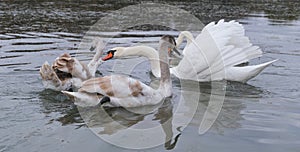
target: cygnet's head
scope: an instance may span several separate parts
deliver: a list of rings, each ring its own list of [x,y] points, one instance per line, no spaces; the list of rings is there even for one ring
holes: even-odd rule
[[[170,54],[174,52],[179,55],[181,55],[181,54],[176,48],[176,42],[174,37],[170,35],[165,35],[163,36],[162,36],[161,40],[165,41],[169,43],[168,53]]]

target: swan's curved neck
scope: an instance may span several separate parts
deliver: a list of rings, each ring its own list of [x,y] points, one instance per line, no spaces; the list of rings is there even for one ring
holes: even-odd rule
[[[96,53],[93,58],[90,62],[91,64],[91,62],[96,63],[98,61],[99,61],[104,49],[104,46],[98,45],[97,44],[95,51],[96,49]]]
[[[135,46],[131,47],[125,47],[120,49],[123,51],[118,52],[118,51],[116,52],[115,57],[130,56],[142,56],[148,58],[150,62],[151,66],[151,70],[152,74],[156,77],[160,77],[160,70],[159,57],[158,53],[154,48],[147,46]]]
[[[86,70],[87,71],[90,73],[91,77],[95,77],[95,74],[98,67],[102,62],[102,60],[100,58],[103,52],[104,48],[105,47],[101,45],[97,45],[95,51],[96,49],[96,53],[93,58],[89,63]]]
[[[194,41],[194,38],[192,34],[193,33],[191,33],[188,31],[182,31],[179,35],[176,41],[176,45],[179,46],[180,46],[180,45],[183,41],[185,37],[187,40],[187,45],[189,45],[192,41],[193,39]]]
[[[124,47],[119,47],[116,49],[120,50],[116,52],[114,56],[116,57],[129,56],[144,56],[150,58],[148,59],[154,58],[158,59],[158,55],[157,51],[153,48],[148,46],[144,46],[142,45],[140,46]]]
[[[168,42],[166,42],[162,40],[160,40],[159,50],[160,68],[161,77],[160,82],[159,91],[163,93],[164,97],[168,97],[171,96],[172,92],[172,82],[170,76],[169,62],[168,57]]]

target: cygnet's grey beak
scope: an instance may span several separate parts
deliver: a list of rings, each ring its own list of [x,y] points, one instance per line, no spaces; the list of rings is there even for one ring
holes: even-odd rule
[[[173,51],[171,51],[173,55],[174,55],[179,58],[182,58],[182,54],[178,51],[180,50],[177,50],[176,46],[175,48],[174,46]]]

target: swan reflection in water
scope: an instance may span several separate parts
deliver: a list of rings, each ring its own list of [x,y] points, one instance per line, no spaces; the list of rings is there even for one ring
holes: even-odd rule
[[[96,134],[103,135],[112,135],[125,130],[128,128],[145,129],[157,126],[157,121],[162,128],[165,135],[165,145],[164,143],[166,149],[173,149],[175,146],[181,134],[180,127],[176,128],[177,132],[173,142],[172,141],[174,135],[172,122],[173,118],[173,106],[171,98],[166,98],[162,104],[153,112],[145,114],[137,113],[133,111],[135,110],[122,108],[100,107],[86,108],[78,107],[82,117],[87,125],[94,130],[97,130]],[[148,116],[152,118],[149,123]],[[155,137],[152,139],[155,140]]]
[[[175,146],[181,134],[181,127],[178,127],[176,128],[179,133],[175,136],[174,141],[172,144],[173,133],[173,129],[172,131],[173,125],[172,127],[173,113],[173,105],[171,100],[169,99],[171,98],[167,98],[164,102],[162,106],[159,109],[158,107],[158,111],[155,115],[154,113],[154,119],[152,120],[158,120],[161,125],[166,136],[165,139],[165,143],[164,145],[167,150],[173,149]]]
[[[64,116],[55,119],[65,125],[74,123],[78,126],[81,127],[86,125],[91,128],[97,130],[96,134],[110,136],[116,134],[129,128],[150,128],[154,126],[160,125],[164,133],[164,147],[168,150],[174,148],[179,140],[181,135],[181,132],[185,126],[181,126],[180,121],[183,119],[188,119],[191,115],[188,113],[184,113],[179,117],[174,113],[177,109],[179,105],[178,92],[191,92],[200,95],[199,101],[193,101],[195,100],[193,96],[187,95],[183,96],[184,100],[183,106],[187,107],[186,111],[189,111],[194,108],[192,102],[199,102],[195,113],[189,125],[198,128],[203,118],[205,112],[208,106],[211,95],[212,89],[211,83],[200,83],[200,92],[193,92],[195,83],[193,81],[189,82],[184,82],[190,87],[182,87],[177,80],[174,84],[174,94],[172,98],[166,98],[164,102],[155,110],[149,113],[138,113],[129,109],[121,108],[105,108],[101,107],[85,108],[76,107],[67,99],[63,95],[53,91],[45,90],[40,93],[40,97],[45,114],[48,114],[52,112],[59,112]],[[221,111],[217,119],[209,130],[222,135],[228,128],[238,128],[241,126],[239,122],[242,118],[241,111],[247,106],[242,102],[241,98],[245,98],[245,100],[258,100],[259,98],[265,92],[251,85],[232,82],[227,82],[225,100]]]

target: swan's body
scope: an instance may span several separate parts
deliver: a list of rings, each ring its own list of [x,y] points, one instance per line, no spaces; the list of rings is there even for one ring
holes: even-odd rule
[[[95,106],[99,104],[104,106],[119,107],[136,107],[150,105],[155,105],[161,102],[163,99],[172,95],[171,88],[172,87],[168,62],[168,48],[171,48],[170,40],[169,36],[164,36],[160,42],[159,53],[160,63],[160,67],[162,75],[159,88],[157,90],[150,87],[137,80],[126,76],[116,75],[94,78],[84,81],[82,86],[77,92],[73,92],[63,91],[62,92],[71,98],[74,98],[75,104],[81,106]],[[165,42],[169,40],[170,42]],[[175,39],[173,42],[175,43]]]
[[[245,83],[249,80],[255,77],[256,76],[263,70],[268,66],[278,60],[275,60],[267,62],[257,65],[246,66],[240,67],[235,67],[237,66],[230,67],[226,69],[226,73],[227,80],[234,81],[242,82]]]
[[[184,56],[177,66],[173,67],[170,72],[178,78],[199,81],[209,81],[226,80],[242,82],[246,82],[260,73],[265,68],[276,60],[257,65],[251,66],[237,67],[236,65],[247,62],[250,60],[261,56],[262,52],[258,46],[254,46],[250,43],[249,38],[245,36],[245,32],[243,26],[236,21],[225,22],[221,20],[216,24],[213,22],[204,27],[201,33],[194,39],[192,34],[187,31],[181,32],[177,40],[178,47],[182,42],[185,36],[187,39],[187,44],[182,52]],[[134,46],[132,47],[121,47],[113,48],[114,52],[114,57],[119,58],[126,56],[133,56],[135,55],[144,56],[150,59],[151,66],[151,70],[154,76],[160,77],[159,69],[158,54],[156,50],[147,46]]]
[[[83,81],[88,79],[94,77],[97,69],[102,62],[103,61],[99,59],[102,54],[104,47],[103,41],[99,39],[95,39],[92,44],[92,47],[96,46],[96,53],[92,60],[90,61],[88,65],[85,64],[81,62],[75,58],[73,58],[68,54],[66,53],[56,58],[51,67],[47,61],[42,65],[42,66],[40,70],[40,74],[42,78],[42,82],[45,88],[52,89],[58,91],[73,89],[77,89],[77,88],[81,87]]]
[[[113,76],[108,76],[90,79],[86,81],[84,81],[82,87],[76,92],[71,92],[63,91],[63,93],[74,99],[73,99],[75,104],[83,107],[90,106],[94,106],[98,105],[102,101],[104,97],[109,97],[109,102],[105,102],[103,106],[116,107],[135,107],[149,105],[154,105],[159,103],[163,99],[163,94],[159,91],[157,91],[137,80],[133,79],[129,77],[118,75],[111,75]]]

